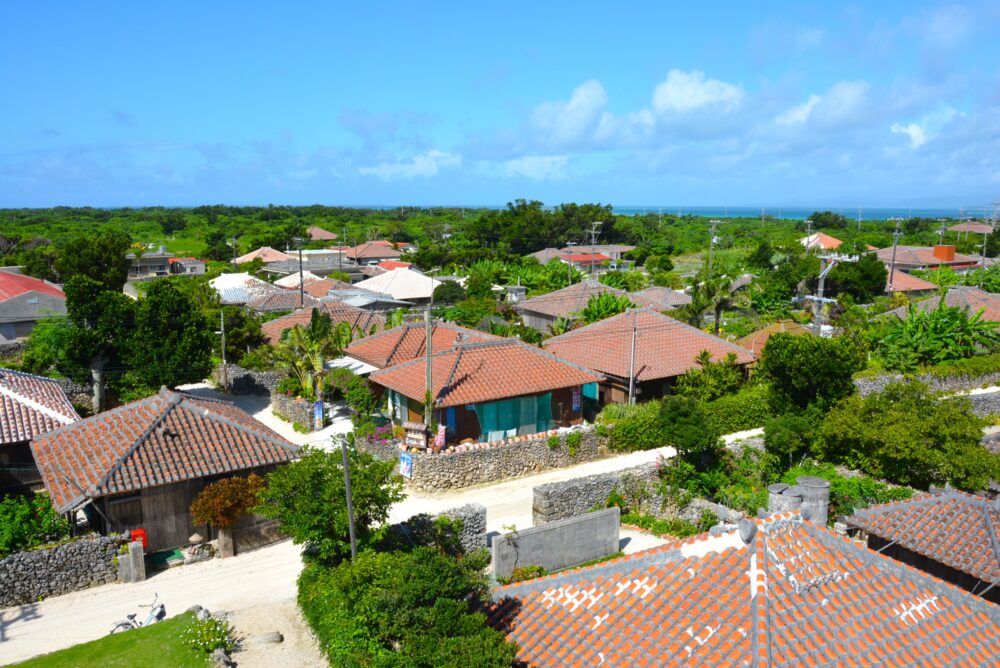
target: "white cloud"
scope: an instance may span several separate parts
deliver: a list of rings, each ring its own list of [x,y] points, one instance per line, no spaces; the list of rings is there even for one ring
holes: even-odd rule
[[[431,149],[423,154],[415,156],[406,162],[382,163],[373,167],[360,168],[359,172],[364,175],[373,175],[385,180],[398,179],[408,179],[418,177],[426,178],[437,175],[441,169],[461,165],[462,159],[460,155],[441,151],[436,149]]]
[[[918,148],[924,144],[927,140],[925,131],[921,126],[916,123],[910,123],[906,125],[902,125],[898,123],[894,123],[891,127],[892,133],[907,134],[910,140],[912,148]]]
[[[558,145],[574,144],[588,139],[592,136],[599,124],[608,100],[606,92],[599,81],[591,79],[583,83],[576,88],[567,102],[545,102],[538,106],[532,114],[531,124],[545,136],[548,142]]]
[[[939,8],[921,18],[919,31],[926,43],[933,48],[944,50],[954,48],[964,41],[974,28],[973,18],[968,8],[953,5]]]
[[[745,95],[742,87],[715,79],[707,79],[702,71],[694,70],[689,72],[673,69],[668,72],[667,79],[655,88],[653,96],[653,109],[659,113],[685,113],[711,106],[717,107],[726,112],[734,111],[739,108]]]
[[[568,156],[562,155],[534,155],[532,156],[525,156],[507,161],[502,164],[504,175],[510,177],[523,177],[533,180],[554,180],[562,178],[565,174],[565,168],[568,162]]]
[[[802,124],[806,122],[813,110],[822,98],[818,95],[812,94],[806,102],[790,109],[780,114],[775,118],[775,122],[781,125],[793,125]]]
[[[795,35],[795,42],[796,46],[800,51],[821,46],[824,42],[826,37],[826,30],[819,28],[800,28]]]

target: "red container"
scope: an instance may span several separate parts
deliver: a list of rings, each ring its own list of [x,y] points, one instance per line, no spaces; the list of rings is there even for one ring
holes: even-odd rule
[[[130,542],[133,542],[140,541],[144,550],[148,549],[147,531],[143,528],[139,528],[131,530],[130,537]]]

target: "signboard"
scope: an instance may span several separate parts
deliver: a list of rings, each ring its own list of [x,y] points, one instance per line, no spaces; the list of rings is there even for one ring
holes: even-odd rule
[[[322,429],[324,425],[324,401],[316,401],[313,408],[314,426],[314,430],[317,431]]]
[[[573,387],[572,390],[572,411],[575,413],[581,411],[582,397],[582,392],[580,387]]]
[[[421,423],[416,423],[409,422],[404,423],[405,435],[405,445],[409,448],[425,449],[427,446],[427,435],[426,426]]]
[[[399,472],[401,476],[408,479],[412,479],[413,461],[412,453],[401,453],[399,459]]]

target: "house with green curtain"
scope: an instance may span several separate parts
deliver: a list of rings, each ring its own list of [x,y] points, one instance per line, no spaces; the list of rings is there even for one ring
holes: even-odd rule
[[[521,435],[529,435],[582,422],[585,396],[596,396],[597,384],[604,380],[602,375],[516,339],[460,343],[430,357],[434,423],[447,426],[447,442],[488,442]],[[371,373],[370,380],[376,387],[384,388],[384,397],[395,424],[422,421],[426,391],[427,357],[422,357]]]

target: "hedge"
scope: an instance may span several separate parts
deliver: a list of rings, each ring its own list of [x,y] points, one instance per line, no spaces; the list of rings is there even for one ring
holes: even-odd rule
[[[714,401],[704,404],[704,412],[718,434],[728,434],[745,430],[760,428],[773,416],[769,406],[768,395],[768,387],[762,383],[741,389],[735,394],[723,397]]]

